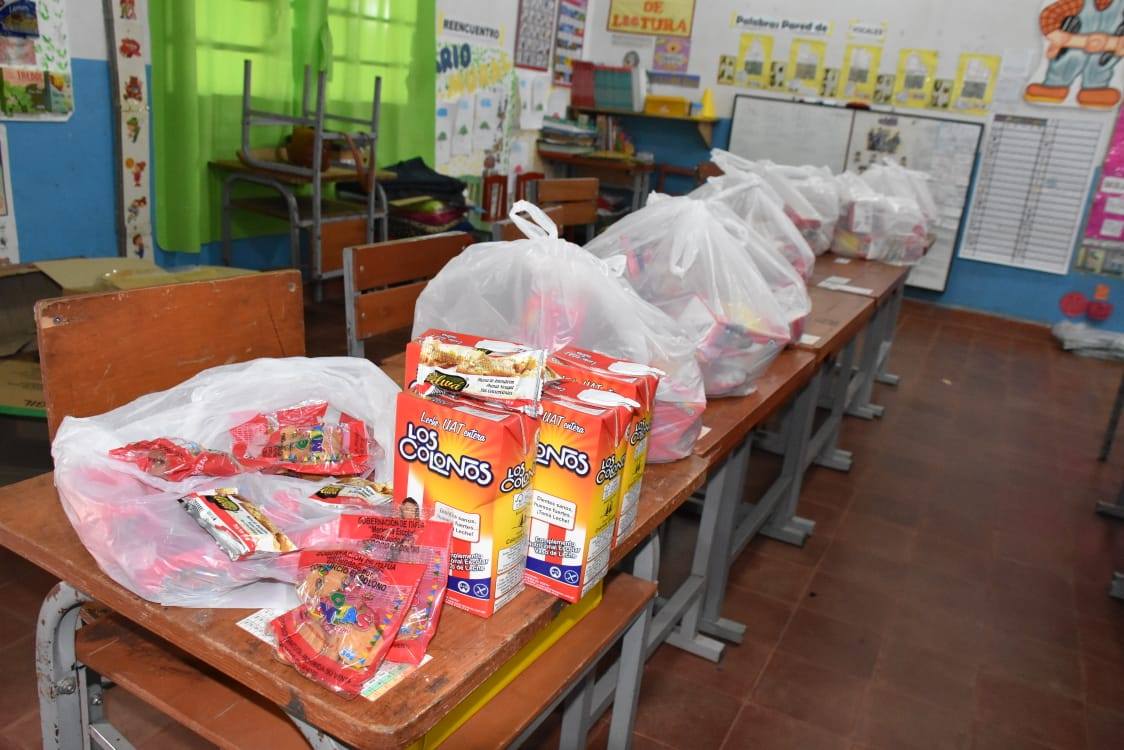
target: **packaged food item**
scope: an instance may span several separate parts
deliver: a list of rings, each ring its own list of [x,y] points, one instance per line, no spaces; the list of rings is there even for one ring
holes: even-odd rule
[[[482,617],[490,616],[522,590],[522,572],[526,549],[526,514],[534,463],[538,420],[521,411],[504,408],[499,402],[488,402],[446,392],[433,386],[419,386],[420,393],[406,390],[398,396],[394,477],[395,500],[405,513],[411,505],[420,508],[420,515],[452,524],[447,598],[452,605]]]
[[[558,351],[548,359],[548,368],[552,373],[587,387],[610,391],[639,404],[639,408],[634,409],[626,433],[627,449],[622,477],[621,500],[614,533],[614,545],[621,542],[631,531],[635,523],[643,477],[646,465],[655,398],[662,372],[644,365],[623,361],[589,350],[568,347]]]
[[[334,480],[324,485],[310,495],[311,499],[331,505],[345,505],[361,507],[371,507],[391,504],[393,491],[389,484],[376,482],[356,477],[347,477],[338,480]]]
[[[623,263],[607,263],[559,237],[556,226],[536,207],[520,200],[509,213],[528,239],[499,243],[481,243],[467,247],[427,284],[417,302],[413,329],[415,338],[430,328],[470,330],[479,335],[523,343],[552,352],[570,346],[594,349],[624,360],[645,364],[666,373],[659,383],[658,402],[669,405],[660,412],[681,417],[674,422],[653,421],[649,461],[671,461],[689,455],[702,428],[702,414],[706,404],[702,378],[693,343],[686,331],[664,312],[643,298],[622,278]],[[532,217],[533,223],[522,216],[522,211]]]
[[[411,603],[387,656],[388,661],[420,664],[425,655],[426,649],[436,631],[445,597],[452,526],[446,522],[382,515],[346,515],[341,518],[339,538],[343,540],[361,539],[360,551],[376,559],[416,563],[424,566],[424,571]]]
[[[743,395],[753,391],[755,381],[790,340],[790,327],[787,316],[749,254],[743,249],[743,239],[732,230],[745,225],[727,206],[715,202],[651,194],[645,207],[619,220],[585,246],[589,253],[624,266],[625,276],[639,294],[675,320],[694,342],[708,397]]]
[[[449,331],[431,329],[407,344],[405,382],[427,383],[452,392],[481,398],[506,402],[513,408],[535,409],[541,392],[546,352],[518,344]]]
[[[234,456],[244,467],[266,471],[290,471],[300,474],[335,475],[354,475],[368,473],[371,468],[370,442],[364,422],[332,408],[324,401],[307,401],[289,408],[266,414],[261,414],[231,430]]]
[[[226,488],[192,493],[180,499],[179,503],[214,540],[233,562],[295,551],[296,547],[254,504],[238,495],[236,489]]]
[[[241,469],[230,454],[206,449],[195,442],[179,438],[162,438],[138,441],[109,451],[109,455],[117,459],[133,463],[150,475],[170,481],[177,482],[191,476],[232,476],[240,473]]]
[[[399,631],[425,570],[421,564],[374,559],[362,553],[349,551],[303,551],[300,556],[300,566],[307,573],[296,589],[302,605],[271,621],[271,628],[276,636],[278,655],[304,675],[347,697],[357,696],[382,663]]]
[[[532,495],[524,582],[575,604],[607,571],[620,499],[624,465],[627,452],[627,428],[640,404],[609,391],[589,388],[573,381],[560,380],[545,387]]]

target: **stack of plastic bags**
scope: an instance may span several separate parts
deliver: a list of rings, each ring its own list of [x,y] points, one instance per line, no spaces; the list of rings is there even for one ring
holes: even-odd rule
[[[644,208],[621,219],[585,247],[594,256],[623,267],[624,276],[642,298],[657,306],[686,330],[696,348],[708,396],[744,395],[752,391],[756,379],[791,338],[790,321],[747,249],[748,233],[743,222],[727,207],[716,202],[652,194]]]
[[[847,171],[836,178],[842,198],[841,215],[832,244],[832,250],[840,255],[863,258],[901,265],[913,265],[920,261],[932,240],[930,228],[937,217],[937,207],[927,186],[927,176],[891,163],[869,167],[861,176]]]
[[[617,358],[647,365],[663,372],[657,392],[648,462],[665,462],[688,456],[701,430],[705,398],[702,375],[695,357],[695,345],[682,326],[653,304],[644,300],[622,279],[623,263],[610,264],[559,238],[557,228],[540,209],[521,200],[512,207],[510,217],[529,239],[510,242],[473,244],[445,266],[420,295],[416,307],[413,331],[415,338],[428,329],[461,330],[553,351],[569,346],[595,350]],[[526,211],[531,221],[519,215]]]
[[[732,172],[719,177],[712,177],[689,195],[699,199],[717,199],[729,206],[736,214],[772,243],[776,249],[793,267],[800,276],[806,280],[811,279],[816,257],[808,243],[785,212],[784,203],[774,190],[761,178],[756,175],[742,172]]]
[[[713,178],[689,195],[694,199],[712,201],[733,212],[739,221],[731,221],[722,208],[716,209],[716,215],[738,239],[757,267],[786,315],[792,340],[798,340],[803,330],[804,323],[811,310],[811,302],[804,280],[810,277],[815,257],[780,207],[767,196],[768,189],[760,179],[752,175],[744,178],[726,176]],[[802,276],[785,253],[786,249],[801,246],[809,262],[806,275]]]
[[[801,166],[792,167],[779,165],[767,160],[756,161],[743,158],[720,149],[712,149],[711,160],[727,174],[755,174],[762,178],[783,202],[785,211],[817,256],[830,248],[835,226],[839,213],[840,196],[834,179],[827,167]]]

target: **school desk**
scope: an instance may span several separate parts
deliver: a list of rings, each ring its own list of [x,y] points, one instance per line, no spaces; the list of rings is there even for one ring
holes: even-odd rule
[[[593,155],[575,154],[566,154],[540,149],[538,153],[542,160],[559,168],[562,177],[597,177],[603,185],[617,184],[622,182],[631,186],[632,196],[631,210],[638,210],[644,206],[650,189],[651,176],[655,168],[655,164],[625,157],[613,158]]]
[[[875,313],[864,335],[861,355],[856,376],[849,385],[847,414],[866,419],[881,417],[884,407],[870,402],[874,381],[897,386],[899,378],[885,369],[894,336],[910,268],[856,258],[846,258],[829,253],[817,258],[810,287],[817,286],[868,297],[875,301]],[[830,283],[833,276],[837,283]]]

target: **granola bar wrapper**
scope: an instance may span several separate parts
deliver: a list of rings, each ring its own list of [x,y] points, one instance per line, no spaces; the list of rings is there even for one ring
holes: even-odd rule
[[[288,408],[257,416],[231,429],[232,447],[235,457],[244,467],[269,472],[289,471],[299,474],[340,476],[368,474],[372,467],[370,440],[364,422],[333,408],[325,401],[307,401]]]
[[[505,403],[509,407],[535,413],[540,399],[547,351],[505,341],[445,330],[429,329],[407,345],[405,382],[429,384],[451,392]]]
[[[132,463],[148,474],[166,480],[176,482],[195,476],[210,476],[214,477],[231,476],[240,473],[241,469],[229,453],[205,449],[196,442],[178,438],[161,437],[151,440],[141,440],[110,450],[109,455],[116,459]]]
[[[348,698],[359,696],[365,683],[372,678],[386,657],[408,613],[425,570],[422,564],[377,559],[364,553],[349,551],[303,551],[299,564],[304,574],[296,590],[302,604],[272,621],[269,625],[277,638],[277,655],[303,675]]]
[[[214,540],[233,562],[260,558],[295,551],[297,546],[254,504],[239,495],[236,489],[225,488],[192,493],[179,499],[179,503]]]
[[[393,490],[391,485],[355,477],[346,477],[341,479],[329,481],[310,495],[309,499],[331,506],[348,506],[358,508],[376,508],[392,503]]]

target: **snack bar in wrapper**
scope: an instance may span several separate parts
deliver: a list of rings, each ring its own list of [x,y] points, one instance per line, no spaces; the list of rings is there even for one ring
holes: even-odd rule
[[[343,505],[361,508],[366,507],[375,507],[391,504],[393,491],[390,485],[354,477],[350,477],[332,481],[324,485],[310,495],[310,499],[330,505]]]
[[[256,505],[238,495],[236,489],[226,488],[192,493],[179,499],[179,503],[214,540],[233,562],[295,551],[296,547],[287,536],[272,523]]]
[[[430,330],[407,345],[405,382],[408,386],[411,382],[427,383],[455,393],[504,402],[513,408],[525,409],[534,415],[542,387],[546,352],[517,344],[448,331]]]

